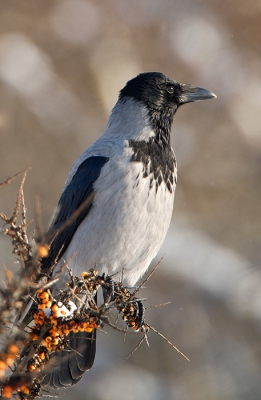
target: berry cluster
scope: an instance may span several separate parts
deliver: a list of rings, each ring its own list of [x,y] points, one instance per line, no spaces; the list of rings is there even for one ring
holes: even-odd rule
[[[89,308],[78,309],[74,301],[70,298],[68,292],[62,293],[60,301],[53,299],[50,291],[39,289],[36,294],[35,298],[37,306],[33,314],[33,320],[29,326],[30,330],[26,345],[28,351],[33,348],[33,354],[29,358],[26,372],[35,374],[35,379],[31,380],[32,384],[28,385],[21,383],[21,385],[13,385],[10,383],[2,388],[2,396],[5,398],[11,398],[15,391],[20,399],[24,400],[34,398],[33,393],[35,390],[35,383],[49,360],[52,353],[66,349],[67,343],[67,336],[72,332],[91,332],[95,329],[99,328],[101,324],[98,315]],[[83,272],[82,279],[76,278],[77,283],[74,287],[74,293],[78,294],[87,290],[92,292],[100,286],[91,280],[92,273]],[[9,347],[9,351],[5,358],[7,362],[0,361],[0,377],[5,375],[5,370],[8,366],[12,366],[19,351],[17,346],[13,345]],[[76,300],[72,294],[72,299]]]
[[[58,298],[54,299],[49,289],[37,289],[32,310],[32,320],[28,327],[30,332],[18,365],[22,373],[19,380],[16,376],[2,388],[2,397],[10,399],[13,395],[22,400],[31,400],[39,396],[41,388],[41,382],[48,368],[48,363],[53,353],[68,349],[69,340],[68,336],[70,333],[85,332],[91,333],[105,323],[113,326],[106,315],[112,308],[116,308],[128,326],[134,329],[144,331],[144,308],[142,302],[138,299],[125,287],[120,283],[116,283],[106,276],[99,276],[95,269],[88,272],[83,272],[81,277],[73,277],[69,271],[71,281],[66,284],[66,289],[61,292]],[[0,364],[0,377],[4,375],[7,366],[13,365],[15,358],[18,358],[19,348],[10,347],[9,355],[6,359],[6,364]],[[95,296],[99,287],[103,288],[104,302],[100,307],[96,305]]]
[[[66,306],[63,302],[52,299],[50,294],[46,291],[38,290],[37,294],[38,306],[38,310],[34,314],[34,326],[31,327],[31,331],[29,339],[31,341],[38,341],[38,348],[28,365],[28,371],[31,372],[38,371],[47,360],[49,360],[50,354],[65,349],[67,343],[66,338],[70,332],[90,332],[100,327],[100,322],[97,316],[91,315],[90,310],[84,310],[85,312],[79,313],[74,302],[67,298],[66,301]],[[42,326],[49,327],[49,329],[43,334]]]

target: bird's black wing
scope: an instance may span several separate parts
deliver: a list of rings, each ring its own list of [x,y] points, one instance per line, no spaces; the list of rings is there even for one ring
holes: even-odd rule
[[[108,162],[109,158],[100,156],[93,156],[88,158],[80,164],[70,183],[67,185],[62,194],[58,204],[58,211],[49,233],[49,242],[51,242],[50,249],[47,257],[42,259],[42,271],[47,274],[51,272],[51,268],[54,264],[55,260],[60,259],[66,250],[75,232],[92,207],[92,202],[95,195],[93,185],[98,178],[104,164]]]
[[[42,271],[48,274],[51,274],[51,268],[57,258],[61,257],[67,248],[75,232],[92,207],[92,202],[95,195],[93,185],[98,178],[102,168],[109,159],[107,157],[93,156],[81,163],[71,181],[63,192],[58,204],[58,213],[51,228],[50,233],[52,241],[50,247],[49,255],[42,260]],[[68,337],[68,350],[59,352],[52,357],[50,362],[53,366],[52,371],[46,375],[42,384],[55,389],[66,387],[76,384],[81,378],[84,372],[92,367],[94,361],[96,348],[96,330],[90,333],[86,332],[70,333]]]

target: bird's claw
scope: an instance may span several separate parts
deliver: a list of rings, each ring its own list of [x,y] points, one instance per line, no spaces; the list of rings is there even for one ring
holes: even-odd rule
[[[119,285],[109,276],[105,276],[105,274],[103,274],[103,278],[106,285],[103,285],[102,290],[103,288],[103,296],[104,304],[106,304],[106,305],[114,301],[116,296],[119,291]]]

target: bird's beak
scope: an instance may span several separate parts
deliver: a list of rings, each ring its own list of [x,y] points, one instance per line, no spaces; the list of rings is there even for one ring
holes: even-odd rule
[[[182,84],[181,87],[181,93],[179,97],[179,104],[183,104],[196,101],[209,99],[213,98],[217,98],[217,96],[212,92],[206,89],[186,84]]]

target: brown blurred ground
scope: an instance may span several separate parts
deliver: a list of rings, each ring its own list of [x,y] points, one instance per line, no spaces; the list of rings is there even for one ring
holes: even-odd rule
[[[62,0],[0,0],[0,182],[28,165],[32,167],[26,182],[26,201],[30,218],[34,216],[34,195],[41,196],[44,223],[46,228],[63,186],[68,170],[78,155],[103,133],[110,110],[116,101],[118,92],[128,79],[143,71],[160,71],[181,82],[188,82],[210,89],[218,95],[217,100],[188,105],[178,111],[173,129],[172,142],[177,156],[179,171],[173,223],[163,249],[166,258],[141,295],[148,298],[148,305],[171,301],[172,305],[148,310],[147,319],[173,342],[191,359],[190,364],[153,333],[149,335],[150,349],[144,344],[125,364],[120,363],[140,339],[130,335],[125,343],[119,334],[111,331],[106,335],[100,334],[97,359],[93,370],[87,374],[77,387],[66,392],[65,398],[104,400],[114,399],[237,400],[256,400],[261,398],[261,354],[260,350],[261,302],[260,294],[261,220],[259,209],[261,201],[261,131],[261,40],[261,4],[257,1],[230,0],[223,2],[216,0],[146,0],[112,1]],[[18,182],[0,191],[0,209],[9,214],[14,204]],[[15,270],[7,239],[0,236],[1,262]]]

